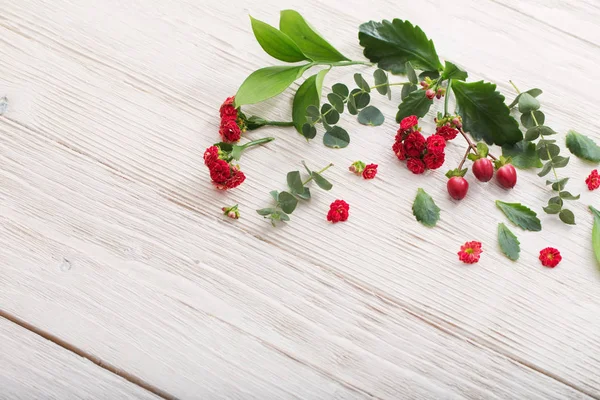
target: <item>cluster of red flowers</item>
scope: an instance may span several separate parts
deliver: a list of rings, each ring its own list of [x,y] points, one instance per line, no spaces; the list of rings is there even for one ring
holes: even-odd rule
[[[238,165],[231,163],[231,156],[227,153],[223,151],[217,146],[214,145],[206,149],[204,156],[205,165],[209,168],[211,179],[216,188],[223,190],[235,188],[245,181],[245,174],[240,170]]]
[[[377,172],[378,164],[366,164],[361,161],[356,161],[349,167],[349,171],[357,175],[362,175],[363,178],[369,180],[375,178]]]
[[[427,169],[435,170],[441,167],[445,160],[445,141],[451,139],[447,139],[441,134],[437,133],[430,136],[426,139],[421,133],[418,126],[418,119],[415,115],[404,118],[401,122],[399,129],[395,138],[395,142],[392,148],[399,160],[407,160],[407,166],[409,170],[415,174],[421,174]]]
[[[587,185],[589,190],[591,191],[596,189],[600,187],[600,176],[597,169],[594,169],[586,179],[585,182]]]
[[[350,207],[348,203],[343,200],[336,200],[330,205],[330,209],[327,215],[327,220],[333,223],[342,222],[347,220],[349,215],[349,209]]]
[[[245,125],[237,108],[234,105],[235,96],[227,98],[220,108],[220,114],[221,120],[219,132],[224,142],[229,143],[233,143],[239,141],[243,132],[245,131]]]

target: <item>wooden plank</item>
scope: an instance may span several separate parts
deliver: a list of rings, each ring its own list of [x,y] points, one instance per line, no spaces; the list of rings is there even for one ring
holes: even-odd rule
[[[253,138],[273,133],[279,140],[241,160],[249,179],[240,189],[225,195],[212,190],[199,158],[204,147],[216,140],[216,107],[252,69],[273,63],[252,39],[244,9],[233,2],[200,7],[194,1],[153,7],[106,1],[98,10],[92,2],[73,4],[32,1],[9,4],[2,20],[0,83],[11,101],[3,129],[3,226],[3,263],[11,266],[0,305],[180,396],[206,395],[216,397],[223,386],[235,394],[307,397],[307,389],[320,396],[396,398],[432,394],[472,397],[574,397],[582,393],[600,397],[597,373],[598,285],[589,242],[590,222],[584,206],[593,199],[587,192],[575,208],[581,224],[567,231],[551,217],[544,218],[545,230],[539,234],[518,233],[524,250],[519,264],[508,263],[495,249],[495,224],[502,219],[492,199],[519,200],[539,210],[549,196],[535,174],[521,174],[518,188],[508,193],[492,185],[473,185],[468,199],[457,205],[446,198],[442,173],[415,180],[389,151],[394,131],[394,102],[377,101],[389,120],[381,129],[364,128],[349,118],[353,143],[345,151],[331,152],[316,141],[308,145],[290,130],[270,129],[253,133]],[[426,2],[449,20],[460,21],[460,29],[443,30],[439,20],[423,18],[422,4],[381,2],[348,5],[310,1],[300,10],[346,54],[359,59],[361,49],[351,40],[360,21],[388,17],[395,8],[434,37],[441,55],[465,66],[477,78],[506,82],[510,78],[545,89],[544,105],[553,127],[563,132],[571,126],[593,135],[599,126],[588,94],[598,89],[598,81],[575,87],[567,80],[547,79],[576,71],[577,77],[594,74],[597,48],[493,2]],[[298,168],[302,158],[317,166],[333,161],[338,167],[329,174],[336,185],[332,194],[317,193],[308,207],[299,208],[290,227],[273,231],[251,211],[269,203],[268,190],[282,187],[287,169]],[[445,212],[439,227],[431,231],[416,224],[409,206],[417,186],[425,186]],[[540,247],[559,246],[566,231],[574,239],[559,270],[543,270],[535,258]],[[484,241],[485,257],[475,269],[457,265],[455,253],[461,242],[472,239]],[[381,166],[376,182],[357,182],[344,170],[352,160],[369,157]],[[328,203],[339,196],[352,204],[351,223],[331,228],[323,220]],[[287,118],[290,94],[248,110],[276,119]],[[290,2],[264,1],[249,7],[254,15],[274,23],[277,9],[296,6]],[[240,202],[244,218],[234,224],[221,221],[217,211],[223,204]],[[350,82],[353,69],[339,70],[328,75],[327,87],[339,79]],[[464,152],[458,142],[449,146],[448,165],[457,162]],[[50,314],[41,312],[38,303],[57,296],[61,299]],[[574,161],[567,173],[582,177],[591,167]],[[142,331],[145,346],[121,354]],[[567,52],[562,64],[543,61],[544,75],[539,62]],[[214,254],[225,242],[232,247],[229,254]],[[78,274],[57,272],[70,266],[79,265]],[[163,362],[171,367],[170,374],[155,370]],[[231,347],[224,356],[213,349]],[[81,327],[73,332],[63,321]],[[173,377],[183,369],[190,375]],[[244,362],[235,361],[246,350]]]
[[[51,342],[5,319],[0,317],[0,379],[0,398],[7,399],[65,399],[69,398],[88,399],[111,398],[144,399],[159,399],[151,393],[103,369],[86,359],[78,356]]]

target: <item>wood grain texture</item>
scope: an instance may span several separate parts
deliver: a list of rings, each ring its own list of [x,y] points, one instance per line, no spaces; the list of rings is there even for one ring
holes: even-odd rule
[[[0,318],[0,364],[2,368],[0,372],[0,399],[105,399],[118,398],[137,399],[158,399],[146,391],[97,366],[89,361],[74,354],[3,318]]]
[[[546,91],[541,99],[549,124],[562,134],[571,127],[600,140],[592,93],[600,89],[599,80],[580,78],[597,76],[595,61],[600,53],[594,42],[597,30],[570,31],[541,20],[532,11],[540,2],[345,2],[308,1],[300,6],[289,1],[203,3],[188,1],[143,3],[27,0],[4,5],[0,20],[0,94],[9,97],[9,110],[0,122],[0,264],[0,307],[181,398],[598,398],[600,282],[590,246],[591,219],[585,208],[598,194],[584,192],[583,178],[593,167],[575,160],[560,173],[573,177],[570,190],[582,193],[582,200],[572,204],[579,224],[571,228],[542,213],[543,232],[530,234],[511,227],[523,245],[520,261],[512,264],[497,250],[495,232],[503,217],[492,200],[520,201],[539,212],[551,194],[534,172],[521,172],[518,186],[509,193],[492,184],[473,184],[468,198],[457,204],[446,197],[444,175],[439,171],[417,179],[395,160],[390,148],[396,128],[393,118],[400,94],[391,101],[375,98],[388,120],[379,128],[362,127],[350,116],[342,120],[353,137],[349,148],[334,152],[316,140],[308,144],[291,129],[267,128],[249,134],[253,138],[272,135],[278,140],[243,157],[241,164],[249,179],[238,189],[224,194],[212,188],[201,160],[202,150],[217,139],[218,106],[253,69],[277,63],[263,53],[251,34],[247,13],[276,25],[278,9],[297,8],[343,53],[357,60],[362,57],[356,38],[357,25],[366,20],[399,17],[419,24],[435,41],[439,54],[466,67],[472,79],[492,80],[511,98],[510,78],[523,87],[538,86]],[[336,166],[326,174],[335,183],[332,192],[315,192],[310,204],[298,207],[289,226],[273,229],[252,211],[270,204],[268,190],[283,188],[286,171],[300,167],[300,159],[316,167],[332,161]],[[437,228],[427,229],[414,221],[410,208],[418,186],[427,189],[443,211]],[[243,110],[273,119],[289,119],[291,90],[278,97]],[[484,243],[484,258],[475,266],[459,265],[455,254],[462,242],[477,239]],[[324,221],[328,204],[339,197],[352,204],[349,222],[332,226]],[[381,165],[376,181],[360,181],[345,170],[355,158]],[[558,246],[565,257],[558,269],[543,269],[536,258],[540,248]],[[578,7],[559,8],[557,21],[577,21],[594,11],[593,3],[576,2]],[[324,85],[352,81],[352,73],[371,69],[355,67],[331,71]],[[233,222],[221,219],[219,207],[239,202],[243,219]],[[422,6],[458,23],[453,30],[423,17]],[[459,140],[449,145],[447,166],[456,165],[465,150]],[[421,124],[431,132],[431,122]]]

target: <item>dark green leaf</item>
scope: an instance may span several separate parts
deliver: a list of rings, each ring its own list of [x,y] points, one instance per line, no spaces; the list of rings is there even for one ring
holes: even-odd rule
[[[292,171],[287,174],[287,183],[289,188],[291,192],[295,194],[300,193],[302,193],[304,189],[299,171]]]
[[[425,80],[427,77],[433,80],[439,79],[440,75],[439,71],[435,70],[432,71],[424,71],[419,74],[419,80]]]
[[[295,209],[297,205],[298,201],[293,195],[288,192],[284,191],[279,194],[279,205],[282,210],[287,214],[291,214]]]
[[[592,232],[592,245],[595,257],[598,265],[600,265],[600,212],[592,206],[589,206],[590,211],[591,210],[594,217],[594,220]]]
[[[517,95],[517,96],[513,101],[508,107],[512,109],[513,107],[517,105],[521,96],[525,93],[529,94],[533,97],[537,97],[543,93],[542,90],[535,88],[528,90]]]
[[[538,176],[542,177],[548,174],[552,169],[552,164],[549,160],[546,164],[544,164],[542,169],[538,174]]]
[[[538,141],[536,145],[536,149],[538,149],[538,150],[546,146],[546,145],[556,143],[556,140],[550,140],[542,139]]]
[[[562,209],[559,214],[559,217],[564,224],[575,225],[575,217],[572,211],[568,209]]]
[[[388,84],[388,77],[385,71],[380,69],[377,69],[374,73],[374,81],[376,88],[376,89],[380,94],[384,95],[389,94],[390,90],[390,88]]]
[[[265,23],[250,16],[252,28],[255,36],[259,44],[266,53],[279,60],[286,62],[296,62],[305,60],[309,60],[309,58],[305,56],[295,42],[284,33],[275,28],[270,25]]]
[[[466,80],[468,76],[468,73],[453,63],[448,61],[445,62],[445,67],[441,75],[441,79],[444,80],[450,79],[454,79],[462,81]]]
[[[537,125],[542,125],[544,124],[545,120],[545,115],[540,110],[532,112],[536,119],[533,118],[532,113],[528,113],[522,114],[520,120],[524,127],[529,129]],[[537,124],[536,123],[537,120]]]
[[[362,76],[360,73],[355,73],[354,76],[354,80],[357,85],[362,91],[366,92],[370,92],[370,87],[368,83]]]
[[[520,248],[520,243],[517,238],[509,229],[504,223],[498,223],[498,240],[500,248],[505,255],[511,260],[515,261],[519,258]]]
[[[563,204],[563,200],[558,196],[556,196],[549,199],[548,202],[549,205],[553,204],[557,204],[561,206],[562,208]]]
[[[304,123],[301,129],[301,134],[307,139],[313,139],[316,135],[317,132],[315,127],[309,123]]]
[[[300,193],[295,193],[298,197],[304,200],[309,200],[311,197],[310,189],[308,187],[304,187],[302,192]]]
[[[348,97],[349,91],[348,87],[345,85],[341,83],[337,83],[332,86],[332,92],[336,94],[344,99]]]
[[[360,111],[358,115],[358,122],[364,125],[378,126],[383,124],[384,120],[384,117],[380,110],[373,106],[368,106]]]
[[[418,78],[416,74],[415,70],[410,62],[411,61],[407,61],[405,65],[406,74],[408,79],[411,84],[417,85],[419,82]]]
[[[305,169],[310,176],[312,173],[312,172],[308,167],[304,161],[302,161],[302,163],[305,168]]]
[[[274,208],[264,208],[262,209],[256,210],[256,211],[259,215],[266,216],[271,214],[275,212],[277,210]]]
[[[330,104],[324,104],[321,109],[321,113],[324,117],[325,120],[327,124],[332,125],[338,122],[340,117],[340,115],[335,109],[334,110]]]
[[[409,96],[409,94],[417,90],[419,88],[415,85],[404,85],[402,86],[401,95],[401,100],[405,100],[405,98]]]
[[[313,118],[314,121],[320,117],[320,113],[318,107],[314,105],[311,105],[307,107],[306,112],[306,116],[309,117]]]
[[[547,180],[545,185],[552,185],[552,189],[555,191],[560,191],[564,190],[565,187],[569,179],[570,178],[563,178],[556,181]]]
[[[519,112],[524,113],[529,113],[537,110],[540,108],[540,104],[538,100],[534,97],[527,93],[523,93],[519,98],[518,102],[518,106]]]
[[[277,200],[278,202],[278,198],[279,192],[277,190],[274,190],[270,192],[270,194],[276,202]]]
[[[534,231],[541,231],[541,222],[537,217],[535,212],[519,203],[508,203],[497,200],[496,203],[497,207],[502,211],[511,222],[525,230]]]
[[[348,96],[348,100],[346,104],[348,111],[351,115],[355,115],[359,112],[358,111],[356,104],[355,96],[351,94],[352,95]]]
[[[255,104],[275,96],[281,93],[303,74],[309,65],[302,65],[300,66],[276,66],[263,68],[254,72],[243,82],[235,96],[235,106],[237,107],[248,104]],[[307,108],[303,108],[303,113]]]
[[[534,143],[523,141],[521,141],[513,145],[502,145],[502,153],[504,157],[512,157],[512,164],[516,167],[521,169],[536,168],[541,168],[543,165],[539,157]]]
[[[316,184],[322,189],[327,191],[331,189],[333,185],[321,175],[320,174],[316,172],[312,172],[311,175]]]
[[[325,133],[323,137],[323,142],[327,147],[334,148],[343,148],[347,147],[350,141],[350,138],[348,134],[342,127],[334,126],[333,128]]]
[[[564,199],[565,200],[578,200],[580,197],[580,195],[572,195],[570,192],[566,191],[561,191],[559,194],[560,198]]]
[[[292,39],[306,56],[315,61],[326,62],[330,62],[347,61],[348,59],[344,56],[330,44],[306,22],[302,16],[297,12],[293,10],[282,10],[280,18],[280,30]]]
[[[596,162],[600,162],[600,147],[591,139],[584,135],[578,133],[570,129],[566,137],[566,145],[570,152],[576,156],[585,160]]]
[[[542,125],[538,126],[535,126],[528,129],[525,136],[525,140],[530,141],[532,141],[536,139],[541,135],[542,136],[546,136],[556,134],[556,132],[549,127]]]
[[[333,93],[329,93],[327,97],[332,106],[336,109],[335,110],[341,113],[344,111],[344,101],[342,97],[341,97],[337,94]]]
[[[371,62],[378,62],[378,67],[396,74],[406,74],[406,62],[410,61],[414,68],[430,71],[443,70],[433,43],[418,26],[414,26],[408,21],[395,19],[391,22],[386,20],[380,22],[372,21],[362,24],[359,29],[359,42],[365,48],[364,54]]]
[[[357,109],[361,109],[365,107],[369,104],[370,100],[370,95],[367,93],[362,92],[360,89],[354,89],[351,93],[351,97],[354,97],[355,106]]]
[[[504,97],[496,89],[496,85],[482,81],[470,83],[454,80],[452,86],[456,99],[459,112],[462,118],[464,129],[478,140],[484,139],[488,144],[495,144],[500,145],[517,143],[524,138],[519,128],[517,121],[510,115],[508,107],[504,104]]]
[[[560,149],[557,145],[553,144],[549,144],[539,149],[538,152],[540,159],[546,161],[557,156],[560,153]]]
[[[561,168],[565,167],[568,163],[570,158],[569,157],[555,156],[557,157],[553,157],[552,162],[553,167],[556,168]]]
[[[294,97],[292,112],[292,118],[295,126],[298,132],[302,133],[302,126],[307,122],[306,113],[307,108],[312,105],[319,108],[323,80],[326,74],[330,70],[324,69],[306,79],[298,89]]]
[[[290,221],[290,217],[284,212],[279,212],[279,219],[282,221]]]
[[[440,217],[440,208],[436,205],[431,196],[426,193],[422,188],[419,188],[416,197],[412,206],[413,214],[419,222],[426,226],[431,227],[435,226]]]
[[[546,207],[543,207],[543,210],[548,214],[557,214],[561,211],[562,207],[562,205],[556,204],[551,204]]]
[[[399,110],[396,116],[396,121],[399,122],[404,118],[408,116],[415,115],[420,118],[426,115],[430,108],[433,103],[433,100],[427,98],[424,90],[418,90],[409,94],[401,103],[398,108]]]

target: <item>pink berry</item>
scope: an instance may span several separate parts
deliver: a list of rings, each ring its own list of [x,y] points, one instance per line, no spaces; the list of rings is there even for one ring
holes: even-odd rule
[[[448,180],[447,184],[447,188],[448,192],[453,199],[457,200],[461,200],[467,195],[469,185],[466,179],[463,177],[454,176]]]
[[[510,164],[506,164],[498,169],[496,173],[497,179],[501,186],[508,188],[512,188],[516,185],[517,181],[517,174],[514,166]]]
[[[426,96],[428,99],[432,99],[436,96],[436,92],[431,89],[428,89],[426,92]]]
[[[472,170],[473,173],[478,180],[482,182],[487,182],[493,178],[494,168],[492,162],[486,158],[482,158],[477,160],[473,163]]]

